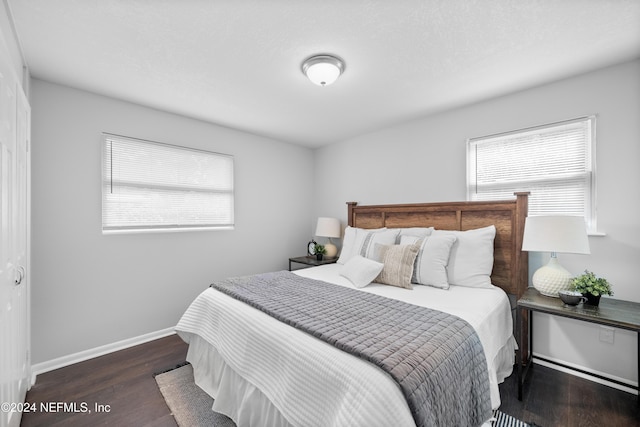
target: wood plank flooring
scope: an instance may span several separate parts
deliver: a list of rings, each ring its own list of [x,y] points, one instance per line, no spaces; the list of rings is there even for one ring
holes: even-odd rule
[[[522,420],[545,427],[640,427],[640,408],[637,403],[638,396],[540,365],[533,365],[524,388],[523,401],[517,401],[517,380],[515,371],[500,387],[501,403],[500,410]]]
[[[37,376],[37,382],[27,394],[27,401],[35,404],[57,402],[79,404],[85,402],[92,413],[76,413],[67,411],[27,413],[23,415],[22,427],[41,426],[77,426],[81,427],[107,425],[140,427],[147,426],[160,427],[177,426],[156,385],[153,374],[176,366],[185,361],[187,345],[178,337],[174,335]],[[640,427],[640,412],[634,395],[551,369],[536,365],[530,375],[522,402],[517,400],[517,382],[514,374],[500,386],[502,401],[501,410],[524,421],[533,422],[543,427]],[[109,412],[96,412],[94,404],[109,405]]]
[[[153,374],[172,368],[185,361],[187,346],[176,334],[168,337],[153,341],[39,375],[35,384],[27,394],[26,400],[37,404],[41,402],[86,403],[91,412],[71,412],[63,409],[59,412],[46,412],[24,413],[21,427],[42,426],[74,426],[83,427],[107,425],[118,426],[149,426],[160,427],[167,426],[176,427],[176,424],[156,384]],[[108,406],[109,412],[96,412],[95,404]]]

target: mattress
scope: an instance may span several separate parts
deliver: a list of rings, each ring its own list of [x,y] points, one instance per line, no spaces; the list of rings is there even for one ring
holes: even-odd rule
[[[176,327],[176,331],[189,345],[187,360],[192,363],[197,384],[215,399],[213,409],[230,417],[240,426],[389,426],[415,426],[407,404],[399,388],[389,375],[373,365],[341,351],[303,332],[285,325],[265,314],[209,287],[193,302]],[[501,404],[497,384],[510,374],[513,366],[515,345],[509,300],[500,288],[482,289],[453,286],[448,290],[416,285],[413,291],[374,283],[360,290],[447,312],[465,319],[476,330],[485,352],[489,372],[492,408],[496,409]],[[339,274],[342,265],[332,264],[295,271],[299,275],[350,287],[351,283]]]

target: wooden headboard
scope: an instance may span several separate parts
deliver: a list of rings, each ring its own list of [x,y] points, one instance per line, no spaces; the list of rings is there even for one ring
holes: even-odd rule
[[[476,202],[454,202],[358,206],[356,202],[348,202],[348,225],[361,228],[369,228],[434,227],[438,229],[463,231],[493,225],[497,228],[494,246],[494,263],[491,278],[493,284],[500,287],[517,299],[526,291],[528,284],[528,253],[521,251],[525,219],[528,208],[528,192],[516,193],[515,200]]]

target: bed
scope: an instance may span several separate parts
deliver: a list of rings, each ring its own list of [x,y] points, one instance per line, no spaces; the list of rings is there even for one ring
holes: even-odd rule
[[[495,410],[500,404],[498,384],[512,372],[515,347],[511,303],[527,289],[527,254],[521,251],[522,236],[527,209],[527,193],[517,193],[514,200],[485,202],[458,202],[361,206],[354,202],[348,202],[348,225],[338,263],[300,270],[293,273],[280,272],[221,283],[202,292],[187,310],[175,330],[189,345],[187,360],[193,365],[195,382],[215,399],[213,409],[232,418],[238,426],[402,426],[459,424],[457,405],[484,408],[481,423],[487,421],[486,405]],[[482,362],[448,362],[440,356],[439,363],[450,363],[443,374],[483,379],[479,374],[465,374],[467,367],[487,372],[478,389],[486,391],[483,398],[467,397],[467,386],[452,391],[439,384],[460,381],[441,381],[430,387],[426,415],[418,416],[415,401],[407,398],[407,391],[394,372],[355,353],[338,349],[332,342],[278,317],[262,306],[258,308],[234,293],[240,281],[251,294],[256,279],[270,294],[287,295],[297,286],[280,288],[280,284],[297,280],[304,283],[326,286],[328,294],[367,300],[390,300],[402,310],[407,308],[450,316],[471,327],[475,345],[483,355]],[[390,265],[391,253],[408,250],[420,254],[412,257],[411,288],[375,283],[387,280],[382,272],[374,276],[373,283],[360,283],[363,270],[357,263]],[[443,285],[429,268],[419,272],[418,259],[424,267],[434,262],[426,243],[449,241],[448,263],[439,263],[439,275],[444,267],[450,282]],[[491,235],[491,261],[487,272],[487,254],[473,244],[482,241],[486,250],[487,235]],[[314,311],[305,296],[306,307],[295,312]],[[388,269],[392,283],[396,270]],[[439,351],[447,346],[445,342],[436,345]],[[460,349],[461,358],[472,352]],[[430,285],[416,284],[414,280],[427,281]],[[331,306],[327,301],[318,307]],[[485,399],[483,405],[474,401]],[[326,292],[318,287],[316,293]]]

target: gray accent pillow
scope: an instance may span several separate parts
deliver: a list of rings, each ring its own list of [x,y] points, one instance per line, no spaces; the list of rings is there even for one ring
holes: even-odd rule
[[[384,266],[381,272],[376,279],[375,282],[408,289],[412,289],[411,279],[413,274],[414,264],[416,257],[422,243],[421,240],[414,244],[408,245],[376,245],[376,252],[380,260],[383,262]]]

